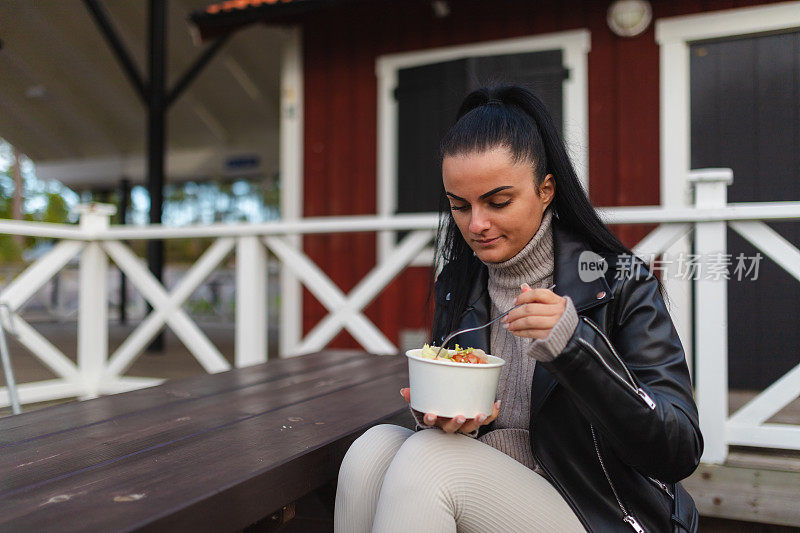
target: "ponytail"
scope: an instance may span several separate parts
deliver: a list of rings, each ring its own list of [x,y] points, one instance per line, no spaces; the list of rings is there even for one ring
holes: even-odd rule
[[[556,184],[555,196],[550,206],[559,223],[582,237],[596,253],[634,255],[600,219],[578,179],[558,130],[544,104],[532,91],[521,86],[503,86],[477,89],[466,96],[458,112],[457,120],[444,136],[440,144],[440,161],[446,157],[483,152],[498,147],[507,148],[514,163],[531,164],[537,190],[545,176],[551,174]],[[446,305],[447,309],[437,309],[433,323],[450,331],[457,328],[460,315],[465,308],[471,287],[482,266],[457,228],[447,201],[443,196],[441,204],[439,229],[436,240],[435,273],[446,266],[455,270],[460,283],[447,289],[452,298],[446,302],[436,302],[439,306]],[[666,300],[664,288],[659,279],[659,287]],[[446,324],[439,324],[445,315],[449,318]]]

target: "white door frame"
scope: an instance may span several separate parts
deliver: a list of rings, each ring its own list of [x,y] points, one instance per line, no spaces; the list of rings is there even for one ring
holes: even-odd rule
[[[661,204],[665,207],[684,207],[692,204],[692,186],[689,180],[691,139],[690,120],[690,44],[697,41],[783,30],[800,27],[800,2],[794,1],[763,6],[739,8],[666,18],[657,21],[655,27],[656,40],[660,47],[660,182]],[[688,358],[692,358],[691,280],[683,280],[668,270],[663,281],[672,301],[673,320],[684,345]],[[673,257],[690,252],[688,239],[683,239],[665,252]]]
[[[660,101],[661,193],[662,205],[691,205],[691,191],[687,181],[690,162],[690,84],[689,49],[690,43],[698,41],[796,28],[800,27],[800,2],[794,1],[763,6],[740,8],[660,19],[656,23],[656,40],[660,47]]]
[[[591,45],[590,32],[586,29],[575,30],[517,38],[407,52],[380,56],[376,60],[376,73],[378,80],[378,104],[377,211],[380,216],[391,216],[397,208],[396,184],[397,180],[397,104],[393,94],[400,69],[472,57],[532,52],[562,49],[564,67],[569,70],[569,78],[563,83],[564,97],[564,138],[579,178],[588,192],[588,55]],[[388,255],[396,244],[395,234],[391,232],[383,232],[378,235],[378,260]],[[414,265],[430,265],[432,256],[429,248],[427,252],[420,255]]]

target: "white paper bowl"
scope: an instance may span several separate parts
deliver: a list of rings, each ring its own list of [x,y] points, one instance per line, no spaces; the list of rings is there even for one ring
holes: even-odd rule
[[[422,358],[420,348],[406,351],[409,365],[409,377],[411,392],[411,408],[424,413],[433,413],[439,416],[450,417],[461,415],[472,419],[479,414],[491,415],[501,368],[505,361],[498,357],[487,355],[489,364],[460,363]]]

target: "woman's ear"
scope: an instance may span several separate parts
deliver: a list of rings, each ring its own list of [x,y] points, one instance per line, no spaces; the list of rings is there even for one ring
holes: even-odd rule
[[[541,184],[539,187],[539,194],[540,198],[546,208],[551,202],[554,198],[555,194],[555,182],[554,178],[552,174],[547,174],[543,179]]]

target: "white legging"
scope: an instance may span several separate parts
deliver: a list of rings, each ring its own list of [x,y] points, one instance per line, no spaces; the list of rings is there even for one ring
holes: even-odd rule
[[[378,425],[369,430],[352,444],[343,461],[339,474],[336,500],[334,529],[336,533],[393,532],[433,533],[448,532],[585,532],[584,528],[569,506],[547,480],[498,450],[467,436],[431,429],[415,432],[395,425]]]

